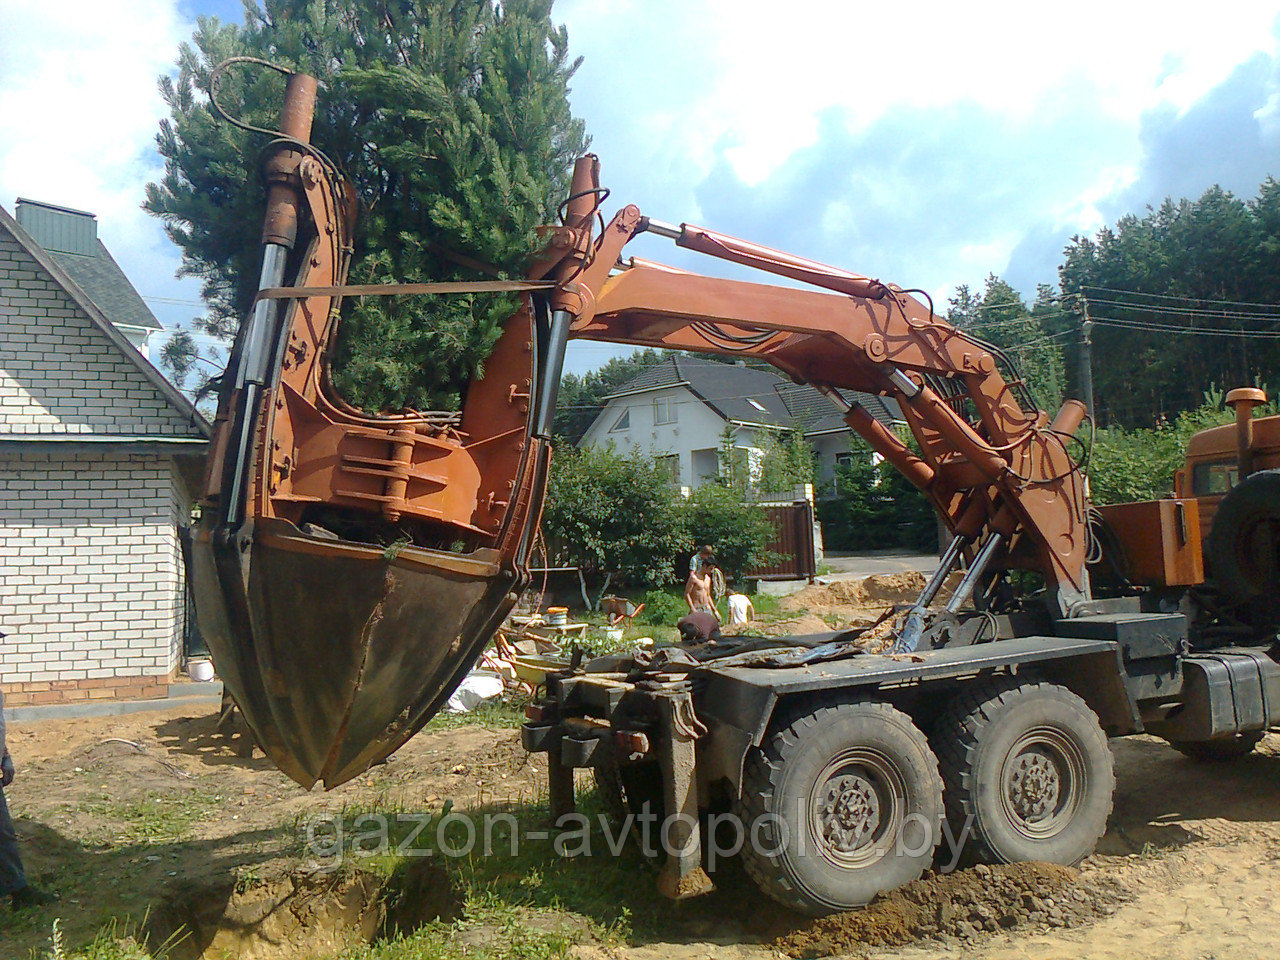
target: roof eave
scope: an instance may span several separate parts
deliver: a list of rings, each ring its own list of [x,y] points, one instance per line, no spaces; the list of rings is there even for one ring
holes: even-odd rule
[[[602,398],[606,404],[614,399],[618,399],[666,389],[681,387],[689,388],[689,383],[685,379],[668,384],[664,384],[611,394]]]

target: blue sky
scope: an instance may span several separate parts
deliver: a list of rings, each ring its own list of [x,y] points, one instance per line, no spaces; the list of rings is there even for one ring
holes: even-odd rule
[[[614,203],[634,202],[656,219],[693,222],[932,293],[942,303],[961,282],[977,286],[993,271],[1029,294],[1037,282],[1053,282],[1065,241],[1170,196],[1197,196],[1214,182],[1247,197],[1280,165],[1280,24],[1275,3],[1228,2],[1215,7],[1135,4],[1081,0],[1067,7],[993,2],[874,5],[837,0],[804,0],[788,5],[741,0],[558,0],[555,15],[568,25],[572,51],[586,58],[572,90],[574,109],[587,123]],[[176,280],[177,252],[140,208],[145,183],[160,171],[151,141],[163,110],[154,87],[199,14],[241,20],[240,0],[64,0],[56,5],[0,0],[0,204],[10,210],[19,195],[98,212],[104,238],[164,324],[185,323],[200,312],[197,283]],[[611,347],[577,345],[569,365],[580,372],[609,358]],[[635,252],[689,266],[692,262],[655,238],[643,238]],[[715,262],[698,261],[695,268],[723,273]]]

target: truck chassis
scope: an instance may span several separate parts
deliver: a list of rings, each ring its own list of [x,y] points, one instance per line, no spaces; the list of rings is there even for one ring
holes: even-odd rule
[[[919,875],[932,864],[944,834],[954,848],[945,862],[1042,860],[1073,865],[1091,853],[1109,818],[1114,778],[1106,738],[1148,732],[1197,756],[1229,756],[1247,752],[1280,718],[1280,667],[1262,647],[1190,652],[1184,615],[1143,611],[1137,599],[1096,602],[1092,614],[1048,622],[1044,633],[896,654],[858,653],[856,634],[833,633],[766,641],[737,638],[721,645],[657,655],[648,663],[608,656],[547,677],[546,696],[531,704],[522,734],[526,749],[548,754],[552,820],[574,811],[574,769],[591,768],[614,816],[657,819],[666,856],[658,881],[663,894],[681,900],[713,889],[704,864],[703,818],[709,814],[733,814],[747,871],[772,898],[813,915],[854,907]]]

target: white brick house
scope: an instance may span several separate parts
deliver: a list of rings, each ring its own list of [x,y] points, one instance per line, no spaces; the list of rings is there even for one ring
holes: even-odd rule
[[[681,486],[695,488],[718,477],[726,429],[732,432],[734,450],[750,464],[753,475],[761,460],[768,436],[799,429],[815,454],[815,480],[819,486],[831,487],[837,463],[850,456],[851,431],[830,399],[809,386],[792,383],[773,371],[685,356],[675,355],[646,368],[615,391],[579,441],[580,446],[612,444],[621,450],[646,452],[669,469],[673,480]],[[844,391],[847,400],[856,400],[890,429],[901,419],[895,401],[868,394]]]
[[[0,683],[8,705],[96,698],[163,696],[180,662],[185,588],[177,525],[186,523],[192,489],[200,473],[209,427],[192,406],[137,350],[98,305],[8,213],[0,207],[0,632]]]

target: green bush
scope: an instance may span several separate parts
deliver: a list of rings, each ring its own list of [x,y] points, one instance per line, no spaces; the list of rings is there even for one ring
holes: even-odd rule
[[[555,451],[542,527],[553,556],[582,567],[585,575],[598,584],[603,580],[632,585],[659,585],[672,582],[675,572],[674,558],[687,544],[681,497],[651,458],[635,453],[623,455],[611,447],[576,448],[563,446]]]
[[[773,527],[763,509],[745,504],[731,489],[715,484],[707,484],[694,490],[683,506],[689,546],[708,544],[714,547],[717,562],[728,580],[739,578],[747,572],[770,564],[777,558],[766,548],[773,534]]]
[[[643,623],[651,625],[673,625],[689,611],[687,605],[682,597],[669,590],[654,589],[646,592],[641,599],[645,606],[639,618]]]
[[[855,445],[852,463],[837,466],[836,477],[837,497],[819,502],[816,512],[823,527],[824,544],[828,549],[847,550],[864,550],[898,548],[925,551],[935,550],[938,546],[936,513],[927,497],[912,485],[887,463],[872,464],[869,448],[860,443]]]
[[[712,543],[727,577],[732,578],[774,561],[767,547],[773,528],[762,509],[743,504],[733,491],[712,483],[699,488],[686,501],[671,484],[669,476],[649,457],[638,452],[622,453],[610,446],[579,449],[561,445],[554,456],[542,528],[552,556],[564,563],[579,565],[593,586],[652,587],[683,583],[689,572],[685,562],[696,544]]]
[[[1112,427],[1098,431],[1090,455],[1088,471],[1092,501],[1097,505],[1152,500],[1167,496],[1172,492],[1175,472],[1184,464],[1187,440],[1197,431],[1231,422],[1235,415],[1223,407],[1221,391],[1210,390],[1200,408],[1180,414],[1173,423],[1161,425],[1153,429]]]

